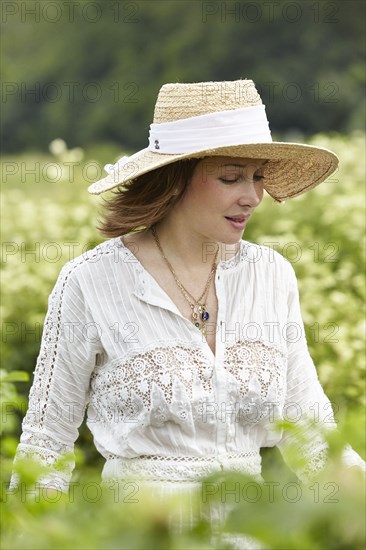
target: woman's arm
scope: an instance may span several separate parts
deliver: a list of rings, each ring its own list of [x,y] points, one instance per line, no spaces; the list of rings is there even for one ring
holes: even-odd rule
[[[295,273],[292,266],[288,263],[289,271],[288,313],[287,334],[288,364],[287,375],[287,388],[283,419],[291,421],[291,429],[285,430],[282,438],[278,446],[285,459],[288,459],[287,450],[291,444],[295,444],[297,450],[296,454],[303,459],[300,467],[294,468],[297,475],[301,480],[305,481],[322,470],[325,464],[327,455],[327,446],[325,432],[336,427],[332,405],[325,394],[319,381],[315,367],[308,350],[300,307],[298,287]],[[343,454],[343,461],[346,467],[358,466],[364,469],[365,463],[350,446],[346,445]]]
[[[86,406],[90,377],[96,362],[97,355],[101,350],[100,338],[78,282],[77,273],[80,262],[73,260],[65,265],[61,271],[48,301],[48,309],[43,330],[41,345],[34,374],[34,381],[30,391],[28,411],[23,421],[21,438],[18,446],[14,463],[14,471],[11,482],[11,488],[16,487],[20,481],[16,472],[18,460],[31,457],[46,468],[46,473],[42,475],[38,481],[39,485],[50,487],[66,492],[74,466],[73,449],[74,443],[78,436],[78,429],[83,419]]]

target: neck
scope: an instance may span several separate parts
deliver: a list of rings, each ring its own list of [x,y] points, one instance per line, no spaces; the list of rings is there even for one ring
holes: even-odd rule
[[[155,229],[164,253],[169,260],[177,266],[181,265],[189,269],[198,269],[201,267],[205,269],[213,263],[217,249],[218,251],[217,262],[231,259],[239,251],[240,242],[233,244],[227,244],[215,241],[201,234],[197,234],[185,225],[180,224],[178,220],[174,220],[173,224],[169,219],[164,219],[155,225]]]

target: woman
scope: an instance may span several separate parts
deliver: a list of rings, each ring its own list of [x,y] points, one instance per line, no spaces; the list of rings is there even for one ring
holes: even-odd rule
[[[284,452],[292,436],[277,428],[277,420],[294,418],[300,426],[307,426],[316,404],[320,423],[329,426],[329,402],[322,389],[306,345],[295,275],[290,263],[272,250],[243,241],[242,233],[266,191],[278,202],[296,196],[318,185],[337,169],[337,157],[326,149],[304,145],[272,142],[264,107],[252,81],[246,79],[232,82],[163,85],[159,93],[147,148],[106,167],[108,175],[88,189],[95,195],[116,187],[117,191],[106,203],[106,211],[100,229],[109,240],[64,265],[51,296],[28,409],[17,456],[35,455],[50,468],[40,482],[66,492],[74,464],[70,460],[62,470],[52,467],[66,452],[71,452],[87,405],[88,423],[99,451],[106,460],[102,477],[107,484],[133,478],[164,491],[197,487],[202,476],[221,470],[237,470],[261,479],[260,447],[277,445]],[[327,447],[321,435],[312,433],[312,441],[300,450],[308,459],[297,475],[302,479],[323,467]],[[349,467],[363,461],[348,448],[344,457]]]

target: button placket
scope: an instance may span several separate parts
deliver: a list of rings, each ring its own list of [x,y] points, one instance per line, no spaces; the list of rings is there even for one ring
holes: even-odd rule
[[[137,265],[136,270],[135,289],[134,294],[140,299],[148,304],[157,306],[172,312],[178,316],[183,317],[175,305],[169,297],[151,275],[143,268],[139,265]]]
[[[216,392],[218,409],[218,416],[216,440],[216,449],[217,457],[226,452],[227,423],[228,421],[226,412],[228,391],[227,390],[227,374],[223,366],[225,343],[222,339],[221,327],[226,315],[226,298],[224,290],[224,275],[219,267],[216,273],[216,291],[218,302],[218,306],[217,321],[219,329],[216,339],[216,359],[215,363],[216,377]]]

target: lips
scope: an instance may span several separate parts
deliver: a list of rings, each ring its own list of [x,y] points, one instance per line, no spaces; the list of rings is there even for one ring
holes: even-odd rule
[[[226,219],[230,220],[235,222],[242,223],[247,220],[247,216],[243,215],[237,215],[235,216],[225,216]]]

